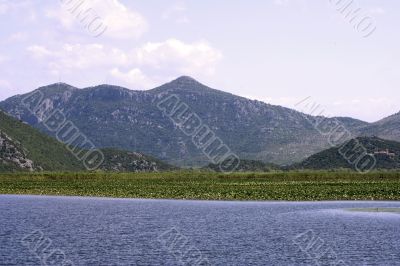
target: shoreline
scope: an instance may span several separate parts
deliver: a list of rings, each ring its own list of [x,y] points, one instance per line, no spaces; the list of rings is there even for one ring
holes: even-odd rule
[[[113,197],[91,196],[64,195],[40,194],[0,194],[0,200],[2,196],[3,197],[19,197],[28,198],[69,199],[96,200],[105,200],[128,201],[140,201],[155,202],[153,201],[162,202],[182,202],[189,203],[193,202],[204,203],[265,203],[274,203],[278,204],[282,203],[299,204],[328,203],[334,204],[341,203],[400,203],[400,200],[311,200],[307,201],[307,200],[300,201],[280,200],[229,200],[223,199],[219,200],[205,199],[190,199],[158,198],[129,198]]]

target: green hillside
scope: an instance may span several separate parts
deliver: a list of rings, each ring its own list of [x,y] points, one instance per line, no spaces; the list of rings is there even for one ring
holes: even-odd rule
[[[67,149],[65,145],[57,141],[57,140],[42,133],[28,125],[15,119],[0,111],[0,172],[27,171],[85,171],[83,162],[77,160],[71,152]],[[175,170],[176,168],[154,158],[139,153],[112,149],[101,149],[105,159],[97,170],[115,172],[151,172],[171,170]]]
[[[77,171],[84,170],[83,166],[67,149],[65,145],[29,126],[11,117],[0,111],[0,127],[1,137],[3,145],[0,145],[1,152],[0,155],[0,171],[19,170],[26,170],[69,171]],[[22,167],[18,161],[23,162],[27,160],[32,161],[32,167]]]
[[[367,154],[371,155],[375,158],[376,162],[374,169],[400,169],[400,142],[386,140],[376,137],[359,137],[350,141],[345,146],[334,147],[315,154],[311,156],[299,164],[295,165],[294,168],[315,169],[338,169],[342,168],[351,169],[355,169],[355,165],[348,162],[342,155],[343,151],[347,151],[347,155],[352,153],[348,149],[360,145],[357,147],[364,147],[360,151],[364,150]],[[358,156],[351,157],[356,160]]]

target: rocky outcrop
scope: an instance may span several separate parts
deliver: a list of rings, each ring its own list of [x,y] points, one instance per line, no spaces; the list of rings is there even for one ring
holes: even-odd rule
[[[14,141],[8,136],[4,132],[0,131],[0,162],[3,164],[10,164],[17,168],[24,170],[33,171],[35,170],[34,162],[27,158],[26,152],[21,146],[18,142]]]

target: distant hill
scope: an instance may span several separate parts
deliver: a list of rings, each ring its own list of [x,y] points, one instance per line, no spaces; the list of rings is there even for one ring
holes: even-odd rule
[[[265,163],[261,161],[253,160],[247,160],[241,159],[239,164],[238,166],[235,170],[235,172],[268,172],[272,170],[279,170],[280,166],[270,163]],[[215,164],[210,164],[203,168],[208,169],[217,172],[221,172],[219,165]]]
[[[248,99],[228,93],[210,88],[189,77],[182,77],[149,91],[135,91],[120,87],[108,85],[79,89],[66,84],[60,83],[42,87],[37,90],[43,93],[46,103],[38,112],[39,116],[58,108],[99,148],[113,148],[138,152],[150,155],[178,166],[207,166],[211,161],[192,142],[192,138],[183,134],[180,128],[176,125],[157,108],[157,104],[167,97],[174,95],[190,108],[190,110],[201,118],[203,124],[207,126],[235,153],[241,158],[281,164],[287,164],[300,161],[313,154],[329,147],[328,136],[321,135],[312,125],[318,118],[286,108]],[[24,107],[22,101],[26,95],[17,95],[0,103],[0,108],[12,115],[49,134],[37,118]],[[369,124],[352,118],[337,118],[348,130],[357,136],[359,129]],[[325,123],[333,123],[336,119],[328,118]]]
[[[165,163],[155,158],[138,153],[118,150],[112,149],[102,149],[105,158],[104,163],[100,166],[99,170],[115,172],[147,172],[166,171],[177,170],[178,168]]]
[[[400,113],[399,113],[392,115],[369,125],[360,129],[360,135],[377,136],[381,138],[391,140],[400,141]]]
[[[55,171],[77,171],[84,170],[83,166],[67,149],[65,145],[29,126],[11,117],[0,111],[0,170],[5,171],[23,170],[30,171],[44,170]]]
[[[349,142],[348,147],[354,147],[356,142],[360,143],[365,149],[367,153],[371,154],[375,157],[376,161],[375,169],[400,169],[400,143],[394,141],[386,140],[376,137],[359,137]],[[354,165],[349,163],[339,152],[340,147],[334,147],[315,154],[306,159],[302,162],[293,166],[293,168],[316,169],[338,169],[342,168],[349,169],[355,169]]]
[[[86,170],[82,162],[78,161],[70,151],[61,143],[26,124],[11,117],[0,111],[0,172],[27,171],[82,171]],[[176,168],[151,157],[138,153],[111,149],[100,150],[104,153],[104,161],[98,170],[108,171],[129,172],[147,172],[173,170]]]

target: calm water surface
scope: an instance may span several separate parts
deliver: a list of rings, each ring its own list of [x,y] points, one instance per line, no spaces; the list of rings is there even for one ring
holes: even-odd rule
[[[84,265],[345,265],[400,265],[400,214],[396,213],[347,211],[348,208],[400,208],[400,202],[232,202],[114,199],[65,197],[15,196],[0,196],[0,265]]]

